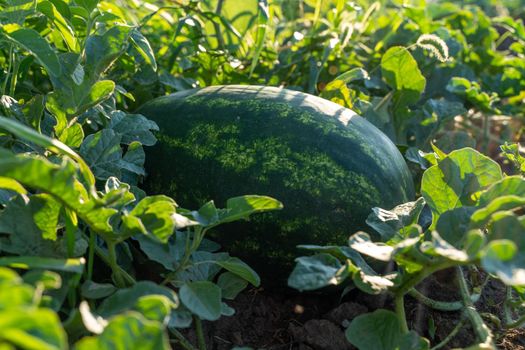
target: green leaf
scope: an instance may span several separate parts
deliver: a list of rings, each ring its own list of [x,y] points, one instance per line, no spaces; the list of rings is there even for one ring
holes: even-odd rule
[[[481,207],[489,205],[491,202],[499,197],[511,195],[521,197],[525,197],[525,179],[520,176],[507,176],[500,181],[496,182],[485,191],[481,195],[479,199],[479,206]]]
[[[70,147],[76,148],[80,147],[84,139],[84,132],[82,127],[79,123],[75,123],[70,126],[65,128],[59,133],[57,133],[58,139],[65,144]]]
[[[270,21],[270,16],[268,4],[267,0],[258,1],[257,31],[256,34],[256,38],[254,47],[255,49],[252,58],[249,75],[252,75],[256,67],[259,60],[260,55],[264,47],[267,31]]]
[[[42,1],[37,5],[37,9],[45,15],[53,24],[57,29],[71,51],[78,52],[79,46],[75,36],[73,28],[57,9],[53,3],[49,1]]]
[[[84,8],[90,13],[96,8],[98,3],[99,3],[99,0],[76,0],[75,2]]]
[[[90,280],[86,280],[81,287],[81,293],[84,298],[89,299],[101,299],[107,297],[115,292],[118,289],[114,285],[107,283],[97,283]]]
[[[221,289],[223,298],[231,300],[234,300],[239,293],[247,287],[248,283],[247,281],[239,276],[228,271],[221,274],[217,280],[217,284]]]
[[[64,144],[57,140],[55,140],[17,122],[4,117],[0,116],[0,127],[8,131],[21,138],[34,143],[42,147],[46,148],[54,153],[59,154],[66,155],[77,162],[85,180],[89,186],[94,186],[95,182],[95,179],[88,166],[81,157],[70,148]]]
[[[360,350],[367,350],[371,349],[378,350],[425,350],[429,349],[429,341],[419,336],[413,331],[403,334],[400,324],[395,313],[384,309],[380,309],[373,312],[358,316],[352,320],[345,333],[346,337],[351,344],[355,346]]]
[[[315,290],[327,286],[337,284],[336,275],[342,266],[338,259],[329,254],[323,253],[305,257],[300,257],[296,259],[296,265],[288,279],[288,286],[302,291],[307,290]]]
[[[111,176],[120,177],[120,171],[119,162],[122,157],[122,150],[120,146],[121,139],[120,135],[115,134],[114,130],[108,129],[104,129],[96,133],[87,136],[80,147],[79,151],[97,178],[104,180]]]
[[[187,282],[179,290],[180,301],[193,313],[205,320],[214,321],[220,318],[221,314],[221,291],[220,287],[213,283],[208,281],[198,281],[194,282]]]
[[[45,105],[44,100],[44,95],[39,94],[34,96],[22,106],[22,110],[26,118],[27,124],[37,131],[40,132],[41,119],[44,112]]]
[[[347,108],[353,108],[353,104],[352,100],[351,93],[345,82],[341,80],[334,80],[329,83],[326,86],[322,91],[320,96],[324,98]]]
[[[62,205],[51,196],[47,194],[40,194],[38,195],[31,196],[30,201],[31,208],[33,212],[33,217],[35,225],[41,230],[43,238],[47,239],[56,240],[57,236],[57,228],[59,215]]]
[[[96,337],[85,337],[75,345],[74,349],[79,350],[91,350],[95,349],[104,350],[122,350],[126,349],[133,350],[170,350],[169,340],[162,324],[156,321],[149,321],[137,312],[128,312],[128,313],[114,317],[105,328],[102,334]]]
[[[391,260],[394,248],[385,244],[381,242],[372,242],[370,237],[367,233],[363,232],[358,232],[349,237],[349,246],[353,249],[362,254],[367,255],[377,260],[383,261],[387,262]]]
[[[97,311],[103,318],[108,318],[133,308],[141,297],[151,295],[162,295],[168,298],[175,308],[178,304],[178,300],[177,296],[173,290],[159,285],[149,281],[141,281],[129,288],[119,290],[103,301]]]
[[[283,207],[282,203],[270,197],[254,195],[246,195],[244,196],[236,197],[228,199],[226,205],[226,209],[220,212],[219,223],[225,223],[248,218],[251,214],[282,209]]]
[[[140,142],[133,142],[127,147],[127,151],[119,163],[119,165],[121,168],[122,175],[122,179],[128,183],[133,184],[137,184],[139,181],[139,176],[143,176],[146,175],[144,170],[145,154],[144,150]]]
[[[465,148],[459,150],[453,151],[436,165],[431,167],[423,174],[421,187],[421,191],[423,196],[435,215],[439,215],[446,211],[463,206],[471,206],[477,202],[476,194],[488,186],[502,178],[502,173],[498,164],[494,161],[471,148]]]
[[[30,284],[36,288],[53,289],[57,289],[61,287],[62,283],[62,279],[60,274],[51,271],[43,270],[37,269],[39,270],[30,270],[23,275],[24,283]]]
[[[111,117],[109,127],[114,130],[116,134],[120,134],[122,137],[122,143],[126,144],[130,144],[135,141],[137,141],[146,146],[153,146],[157,140],[151,131],[158,131],[159,129],[156,123],[139,114],[127,114],[121,111],[116,111],[111,114]]]
[[[13,254],[61,258],[67,256],[66,240],[61,236],[57,241],[57,231],[58,219],[61,208],[60,204],[50,196],[46,194],[40,194],[29,197],[29,199],[22,197],[18,197],[9,202],[4,211],[0,213],[0,231],[9,235],[0,238],[2,250]],[[87,245],[84,240],[79,240],[74,250],[74,256],[82,256]]]
[[[23,283],[22,279],[12,270],[4,267],[0,267],[0,312],[7,310],[18,310],[22,308],[35,306],[35,304],[39,302],[39,298],[35,298],[35,290],[32,286]]]
[[[455,247],[461,247],[465,237],[466,233],[470,228],[471,217],[475,210],[475,208],[466,206],[446,211],[439,216],[436,225],[436,229],[441,237]]]
[[[395,109],[414,104],[418,101],[425,88],[426,80],[419,69],[418,64],[406,48],[402,47],[392,47],[384,54],[381,60],[381,67],[382,75],[385,80],[395,91],[394,93]]]
[[[128,42],[133,27],[129,27],[121,24],[115,24],[102,35],[91,35],[86,39],[85,50],[86,60],[85,69],[90,81],[97,81],[101,74],[109,68],[119,56],[127,50]]]
[[[508,144],[506,141],[505,144],[500,147],[502,151],[504,156],[513,163],[514,167],[523,175],[525,174],[525,157],[521,155],[520,148],[519,144]]]
[[[465,97],[467,101],[468,101],[478,108],[484,112],[491,113],[501,113],[498,109],[493,106],[495,102],[499,100],[496,93],[489,94],[483,91],[478,83],[461,77],[453,77],[449,82],[446,87],[447,90],[460,96]]]
[[[14,310],[0,311],[0,326],[1,332],[0,339],[21,349],[44,350],[62,350],[67,348],[66,334],[62,328],[59,317],[55,313],[50,310],[44,309],[12,309]]]
[[[157,65],[154,53],[147,39],[142,35],[138,29],[133,29],[135,30],[131,31],[130,40],[134,47],[144,59],[147,64],[151,65],[152,68],[155,72],[157,69]]]
[[[146,319],[157,321],[163,324],[167,324],[172,309],[177,306],[167,297],[163,295],[147,295],[139,298],[133,308],[137,311],[141,313]]]
[[[56,52],[42,36],[35,30],[28,28],[22,28],[6,35],[13,42],[32,54],[44,68],[45,68],[49,75],[59,76],[61,73],[61,66]]]
[[[369,79],[369,75],[368,72],[361,68],[354,68],[336,77],[334,80],[338,80],[342,81],[347,84],[357,80],[362,80]]]
[[[14,155],[0,148],[0,176],[10,177],[26,186],[43,191],[52,195],[66,206],[73,210],[88,224],[100,233],[113,234],[113,229],[109,224],[109,218],[115,214],[117,210],[102,207],[94,200],[89,197],[87,191],[75,178],[76,169],[70,160],[64,159],[61,164],[55,164],[43,158],[24,154]],[[89,174],[92,175],[88,168]]]
[[[170,239],[166,243],[162,243],[152,237],[143,235],[135,235],[134,237],[139,243],[141,249],[148,257],[151,260],[159,263],[167,269],[167,270],[174,271],[181,257],[176,247],[174,242]],[[173,235],[176,236],[180,236],[181,232],[178,232]],[[184,247],[184,241],[183,244]]]
[[[80,274],[84,271],[85,260],[84,258],[76,259],[59,259],[36,257],[0,257],[0,266],[7,266],[19,269],[46,269]]]
[[[485,254],[482,260],[482,267],[489,273],[496,276],[507,285],[520,286],[525,285],[525,253],[518,254],[518,249],[513,241],[509,240],[496,240],[489,242],[485,250]]]
[[[490,241],[486,248],[484,256],[482,258],[482,266],[488,272],[495,275],[508,285],[521,286],[525,285],[525,219],[518,217],[513,212],[501,212],[494,215],[492,224],[489,226],[488,237]]]
[[[462,263],[469,262],[471,257],[464,251],[455,247],[446,241],[441,237],[437,231],[432,231],[432,242],[424,241],[421,246],[421,251],[427,254],[434,256],[440,256],[452,261]]]
[[[95,106],[108,99],[114,91],[115,87],[115,83],[110,80],[102,80],[98,81],[91,86],[88,93],[84,95],[82,99],[78,105],[74,114],[77,115],[82,113],[90,108]]]
[[[18,182],[10,178],[4,177],[0,177],[0,188],[2,189],[9,190],[15,192],[19,194],[27,194],[27,190]]]
[[[500,211],[516,209],[525,206],[525,197],[521,197],[513,195],[507,195],[495,199],[491,202],[485,207],[476,211],[472,216],[471,224],[473,228],[474,227],[480,228],[487,224],[491,219],[493,214]]]
[[[394,273],[389,275],[383,276],[378,275],[375,271],[367,269],[362,268],[359,266],[354,264],[352,261],[348,260],[346,264],[346,269],[350,274],[351,272],[352,280],[358,288],[366,293],[371,294],[379,294],[387,291],[394,286],[393,280],[398,276]]]
[[[125,236],[129,236],[139,234],[144,234],[158,240],[159,242],[166,243],[169,238],[175,231],[175,221],[173,217],[176,211],[176,204],[171,198],[160,195],[143,198],[129,214],[122,217],[123,221],[123,226],[122,231]]]
[[[376,207],[372,208],[372,212],[367,218],[366,223],[381,235],[381,241],[387,241],[390,239],[406,226],[416,223],[425,204],[424,198],[419,198],[417,201],[401,204],[389,211]]]
[[[241,260],[237,258],[233,257],[229,257],[225,260],[219,260],[215,261],[215,263],[227,270],[235,274],[244,279],[257,288],[260,284],[260,278],[256,272],[249,266]]]

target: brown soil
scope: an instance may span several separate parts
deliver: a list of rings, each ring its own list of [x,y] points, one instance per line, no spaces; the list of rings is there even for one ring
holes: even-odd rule
[[[355,291],[348,294],[340,302],[338,294],[302,294],[291,291],[267,291],[260,289],[252,289],[240,294],[236,300],[228,303],[237,313],[231,317],[224,317],[216,322],[205,322],[204,326],[209,349],[218,350],[229,350],[237,346],[271,350],[350,350],[355,348],[345,340],[344,330],[352,319],[361,314],[380,308],[392,308],[392,300],[385,296],[371,296]],[[426,307],[407,296],[405,307],[410,328],[429,338],[434,346],[445,338],[458,322],[460,312],[439,312]],[[454,271],[446,271],[441,275],[426,280],[424,285],[418,286],[420,291],[433,298],[446,301],[459,300],[456,286],[451,282]],[[479,310],[500,316],[504,294],[504,287],[496,281],[490,281],[484,289],[484,293],[476,306]],[[486,322],[498,336],[497,345],[499,349],[511,350],[525,350],[525,330],[521,329],[503,331]],[[467,323],[444,349],[463,347],[474,344],[475,340],[472,330]],[[192,343],[197,344],[193,330],[186,330],[186,334]]]

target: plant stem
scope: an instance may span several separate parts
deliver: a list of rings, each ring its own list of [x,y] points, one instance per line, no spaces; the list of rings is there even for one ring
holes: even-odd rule
[[[9,47],[9,59],[8,66],[6,71],[6,75],[2,88],[2,95],[6,95],[7,93],[7,88],[11,70],[12,64],[13,48],[13,44],[10,44]]]
[[[95,244],[94,243],[95,252],[100,259],[106,264],[111,267],[110,259],[109,258],[102,249]],[[117,264],[116,268],[117,268],[119,272],[121,277],[126,281],[128,285],[132,285],[136,283],[135,279],[125,271],[119,266]]]
[[[509,329],[514,328],[521,327],[525,322],[525,314],[518,319],[509,323],[505,323],[505,328]]]
[[[114,280],[117,287],[122,288],[126,286],[124,279],[120,273],[120,270],[117,262],[116,251],[115,246],[116,248],[116,244],[111,242],[112,243],[107,243],[108,249],[108,256],[110,267],[111,267]]]
[[[164,285],[168,284],[172,280],[176,277],[178,273],[184,269],[186,265],[194,251],[199,247],[205,232],[205,230],[197,229],[194,232],[193,239],[190,248],[189,243],[189,231],[186,242],[185,252],[179,264],[175,270],[167,274],[165,278],[161,284]]]
[[[201,319],[197,316],[193,314],[193,317],[195,324],[196,333],[198,342],[198,346],[199,350],[206,350],[206,343],[204,335],[202,323]]]
[[[417,273],[413,275],[403,282],[395,291],[395,295],[403,295],[407,293],[427,277],[437,271],[445,269],[455,265],[451,263],[443,263],[439,265],[427,266]]]
[[[94,259],[96,240],[96,234],[92,231],[90,231],[89,242],[88,260],[87,273],[87,280],[92,280],[93,273]]]
[[[465,314],[462,314],[462,316],[458,323],[452,331],[439,343],[430,349],[431,350],[437,350],[441,348],[447,344],[461,329],[463,326],[465,322]]]
[[[481,343],[489,345],[494,346],[493,341],[493,337],[489,328],[485,324],[476,309],[471,300],[470,292],[469,292],[467,284],[462,268],[459,266],[455,269],[457,269],[457,274],[458,284],[460,288],[460,292],[465,308],[465,312],[472,324],[473,329],[478,339]]]
[[[512,287],[508,286],[506,288],[506,296],[504,304],[504,321],[506,326],[514,322],[513,319],[511,311],[510,301],[512,300]]]
[[[183,347],[184,349],[189,350],[196,350],[194,346],[190,343],[189,342],[176,328],[168,328],[169,332],[176,338],[177,338],[179,345]]]
[[[409,295],[426,306],[436,310],[445,311],[456,311],[461,310],[464,306],[461,301],[451,301],[453,302],[439,301],[435,300],[424,295],[420,292],[414,288],[408,291],[408,295]],[[480,299],[480,294],[472,294],[471,297],[472,302],[475,303]]]
[[[18,74],[19,68],[19,63],[16,57],[16,56],[14,49],[12,53],[13,67],[13,71],[12,71],[10,87],[9,95],[14,98],[15,94],[16,87]]]
[[[406,316],[404,304],[404,295],[402,294],[400,295],[396,295],[395,298],[395,308],[396,314],[400,323],[402,332],[404,333],[408,333],[409,331],[406,319]]]
[[[216,33],[218,44],[220,49],[223,50],[225,49],[225,44],[223,36],[222,38],[221,26],[220,28],[220,23],[213,21],[213,25]],[[224,1],[225,0],[218,0],[217,5],[215,11],[216,16],[221,16],[222,9]]]

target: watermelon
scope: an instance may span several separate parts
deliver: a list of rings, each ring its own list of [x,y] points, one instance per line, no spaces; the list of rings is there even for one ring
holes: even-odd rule
[[[231,85],[233,86],[214,86],[175,93],[155,99],[145,104],[138,112],[155,121],[159,127],[156,146],[146,148],[146,177],[143,188],[150,194],[165,194],[174,198],[183,208],[196,208],[213,199],[218,207],[224,206],[228,198],[246,194],[270,195],[283,203],[284,210],[256,215],[250,221],[236,222],[219,227],[211,234],[230,254],[244,258],[264,276],[274,276],[280,272],[289,272],[295,257],[302,253],[295,246],[302,244],[324,245],[331,244],[345,245],[350,234],[367,228],[365,220],[373,207],[391,208],[414,198],[413,182],[405,161],[393,143],[377,128],[350,110],[318,97],[300,92],[272,87]]]

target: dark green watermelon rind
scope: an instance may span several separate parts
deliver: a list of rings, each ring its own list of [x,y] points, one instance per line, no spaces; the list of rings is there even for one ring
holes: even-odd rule
[[[344,244],[350,234],[357,230],[365,229],[364,221],[373,206],[388,208],[413,199],[414,191],[409,171],[401,155],[389,139],[372,125],[352,112],[324,99],[298,92],[274,88],[247,86],[229,86],[187,91],[156,99],[144,106],[139,112],[154,120],[160,127],[157,145],[147,150],[146,168],[150,175],[145,184],[146,190],[151,193],[164,193],[174,197],[182,207],[194,208],[213,198],[220,207],[231,197],[246,194],[259,194],[272,196],[284,202],[283,211],[254,216],[251,223],[240,222],[229,225],[219,232],[221,241],[230,252],[247,258],[266,256],[273,261],[279,260],[289,264],[297,254],[295,246],[299,244]]]

